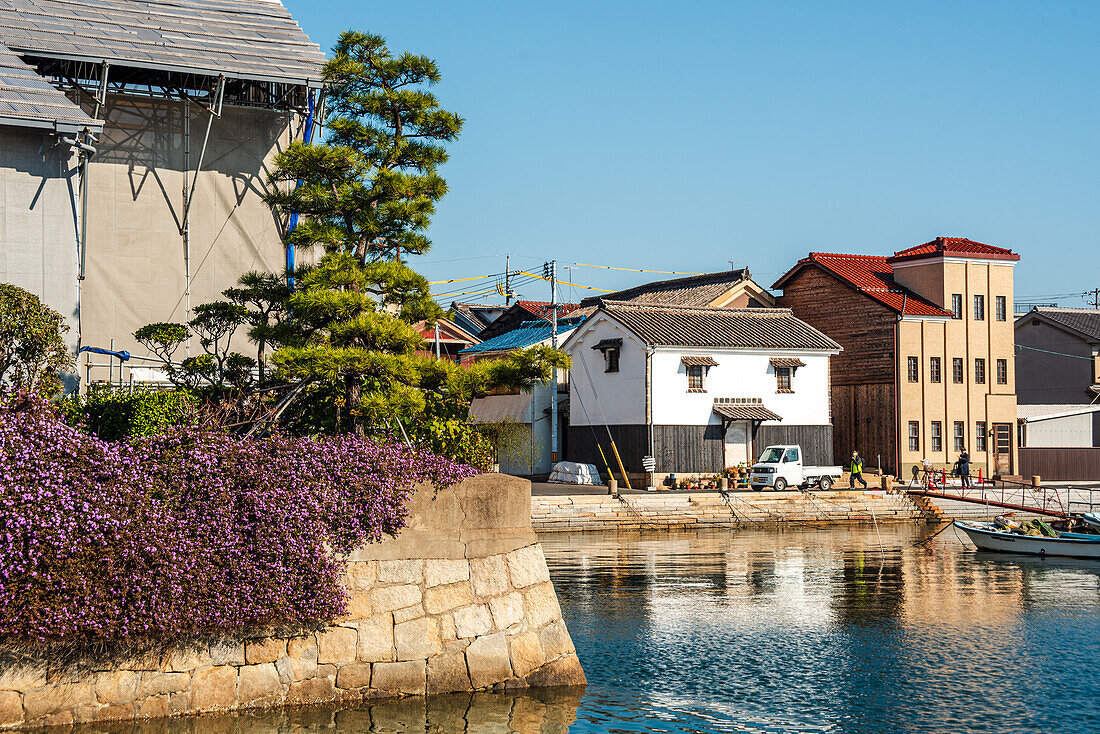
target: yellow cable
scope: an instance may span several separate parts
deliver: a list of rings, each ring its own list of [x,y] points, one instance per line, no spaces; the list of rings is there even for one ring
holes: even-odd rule
[[[640,269],[619,267],[614,266],[596,265],[578,263],[574,263],[574,265],[585,267],[636,272],[665,274],[688,275],[703,275],[707,273],[695,272],[687,272]]]
[[[490,290],[484,290],[469,292],[448,293],[432,294],[432,298],[438,298],[447,297],[447,298],[466,295],[470,295],[494,293],[497,291],[490,288]]]
[[[498,276],[500,274],[490,274],[492,275],[480,276],[438,281],[434,281],[428,282],[428,285],[444,284],[467,281],[493,278]]]
[[[555,282],[559,285],[569,286],[608,293],[612,293],[616,291],[609,289],[603,289],[559,280]],[[551,279],[536,274],[525,271],[516,271],[521,274],[529,276],[549,282]]]

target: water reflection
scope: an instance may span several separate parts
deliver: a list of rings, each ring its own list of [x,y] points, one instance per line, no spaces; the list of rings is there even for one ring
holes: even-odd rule
[[[305,707],[283,711],[254,711],[155,721],[85,725],[75,729],[81,734],[279,734],[317,732],[411,734],[460,734],[482,732],[489,734],[567,734],[575,721],[583,690],[566,688],[522,694],[482,693],[399,699],[344,707],[322,706]]]
[[[913,546],[928,529],[906,526],[874,528],[635,536],[547,536],[543,542],[590,685],[578,716],[592,727],[577,731],[611,731],[615,720],[630,720],[630,731],[839,731],[843,732],[1084,731],[1100,712],[1096,701],[1100,623],[1100,565],[979,555],[946,533],[930,549]]]

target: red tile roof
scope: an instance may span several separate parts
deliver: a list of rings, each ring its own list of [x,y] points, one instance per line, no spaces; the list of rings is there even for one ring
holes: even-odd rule
[[[993,246],[963,238],[938,237],[932,241],[896,252],[893,257],[889,258],[889,262],[894,262],[925,257],[951,256],[956,257],[1009,260],[1018,261],[1020,256],[1008,249]]]
[[[772,288],[782,288],[784,283],[798,271],[811,264],[819,267],[845,282],[858,291],[900,314],[910,315],[943,317],[951,314],[895,282],[892,275],[893,269],[888,258],[878,256],[823,253],[811,252],[808,257],[801,260],[774,284]]]
[[[513,305],[519,307],[540,318],[549,318],[551,314],[550,309],[551,304],[547,302],[517,300]],[[558,313],[559,319],[564,316],[581,307],[580,304],[570,303],[558,303]]]

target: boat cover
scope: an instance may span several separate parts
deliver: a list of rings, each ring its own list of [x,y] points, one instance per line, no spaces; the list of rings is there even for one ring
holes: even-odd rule
[[[548,482],[583,485],[594,485],[602,483],[600,477],[598,469],[595,465],[563,461],[555,464]]]

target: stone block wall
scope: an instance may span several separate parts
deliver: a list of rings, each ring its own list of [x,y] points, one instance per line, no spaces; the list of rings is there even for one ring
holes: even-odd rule
[[[447,489],[420,487],[411,499],[409,525],[398,538],[360,548],[350,557],[345,582],[349,597],[348,615],[316,633],[298,636],[254,636],[196,642],[113,666],[88,666],[75,670],[54,670],[47,659],[26,665],[0,664],[0,729],[107,720],[168,716],[236,709],[467,691],[584,685],[585,678],[560,610],[543,554],[530,526],[530,483],[502,475],[480,475]]]
[[[731,492],[726,499],[717,492],[626,494],[617,499],[608,495],[594,494],[534,497],[532,503],[532,525],[537,532],[624,531],[733,527],[748,525],[827,524],[921,521],[923,512],[906,495],[886,492],[849,490],[804,492],[790,490],[782,492]]]

